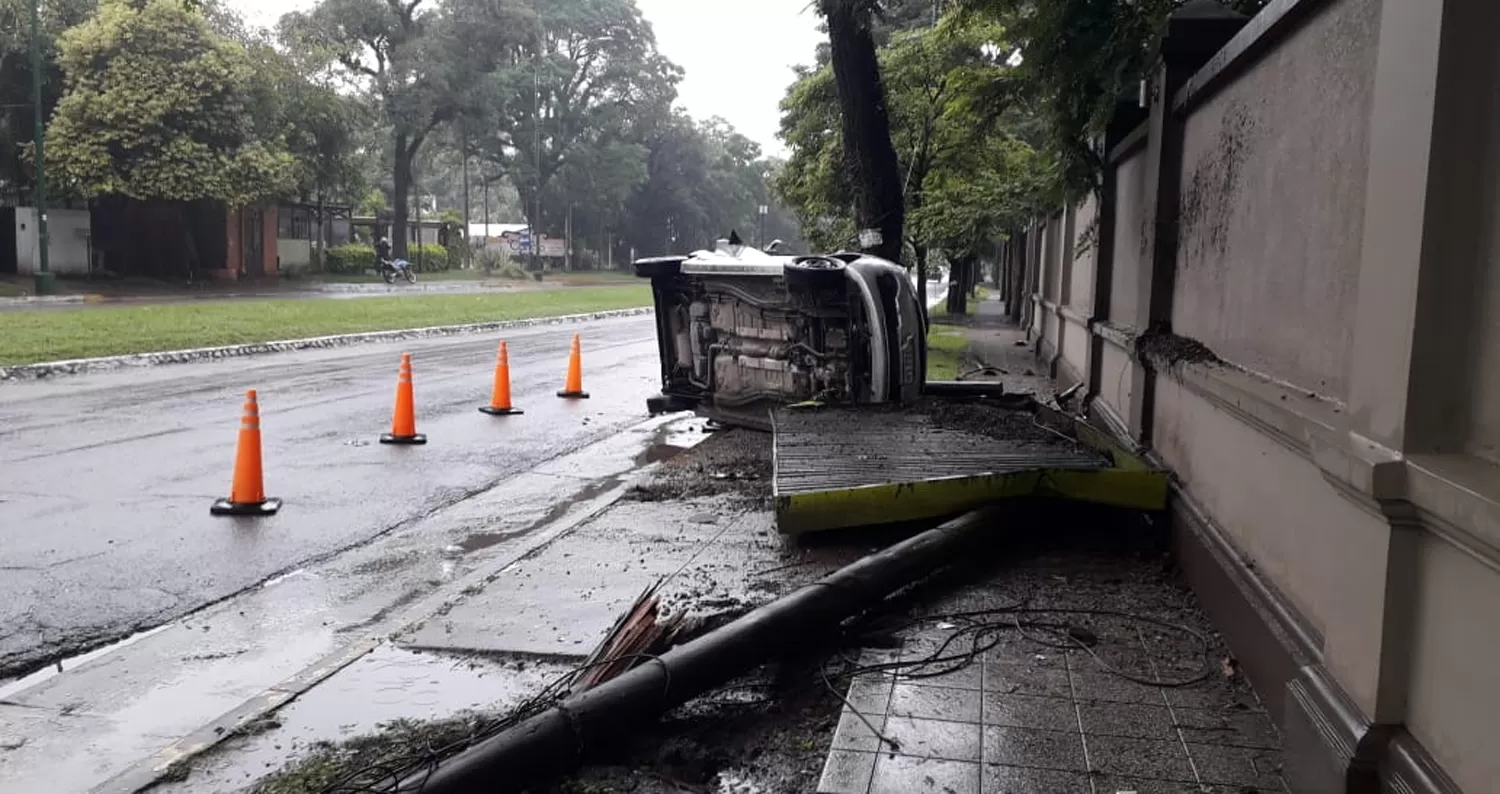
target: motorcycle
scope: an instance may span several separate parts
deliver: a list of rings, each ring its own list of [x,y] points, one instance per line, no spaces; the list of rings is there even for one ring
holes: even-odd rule
[[[398,277],[404,278],[408,283],[415,284],[417,280],[417,275],[409,262],[403,259],[386,260],[382,259],[380,263],[380,274],[385,283],[393,284]]]

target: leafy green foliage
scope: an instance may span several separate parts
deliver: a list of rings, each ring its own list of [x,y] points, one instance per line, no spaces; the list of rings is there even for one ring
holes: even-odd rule
[[[766,204],[769,211],[764,223],[764,242],[779,238],[796,247],[800,242],[793,221],[771,196],[768,181],[781,167],[779,162],[762,157],[759,146],[731,128],[723,119],[712,119],[699,125],[680,112],[656,128],[646,144],[649,150],[648,179],[636,192],[630,204],[631,243],[643,254],[684,252],[709,246],[714,240],[736,230],[746,242],[754,242],[760,230],[759,205]]]
[[[415,159],[434,132],[483,105],[475,87],[485,85],[525,37],[525,17],[518,3],[451,0],[440,4],[423,0],[323,0],[310,12],[292,12],[281,19],[280,34],[287,47],[304,54],[306,67],[331,71],[362,88],[387,127],[392,167],[391,193],[394,212],[393,236],[397,255],[406,253],[406,228]]]
[[[523,38],[507,50],[503,64],[474,90],[470,144],[489,169],[506,174],[520,195],[523,214],[540,230],[560,237],[571,205],[574,217],[602,227],[604,216],[623,217],[623,205],[648,177],[648,140],[660,120],[669,118],[681,71],[657,51],[654,35],[633,0],[557,0],[536,5],[539,16],[518,26]]]
[[[831,67],[825,66],[814,71],[803,70],[782,104],[781,136],[791,150],[791,157],[778,174],[773,186],[779,196],[793,209],[807,238],[818,248],[828,250],[844,247],[855,234],[852,214],[853,190],[845,164],[836,91]]]
[[[376,255],[372,245],[364,244],[349,244],[329,247],[325,256],[325,271],[332,274],[358,274],[374,268],[376,263]]]
[[[962,5],[980,18],[1005,24],[1024,59],[1015,73],[986,87],[991,101],[1002,108],[1022,98],[1033,103],[1045,124],[1045,145],[1060,163],[1060,198],[1096,188],[1102,162],[1093,141],[1106,130],[1118,100],[1137,96],[1139,84],[1157,58],[1168,16],[1188,0],[962,0]],[[1226,5],[1247,15],[1259,11],[1269,0],[1220,0]]]
[[[448,271],[451,265],[448,247],[435,243],[422,243],[409,246],[408,260],[419,273]]]
[[[34,136],[34,122],[29,22],[31,0],[0,0],[0,186],[29,186],[34,176],[32,148]],[[40,43],[42,47],[42,112],[44,118],[50,117],[63,91],[63,77],[57,61],[57,41],[64,31],[85,21],[95,10],[96,0],[40,0]]]
[[[59,43],[59,60],[66,77],[66,88],[47,131],[48,156],[64,183],[80,194],[183,201],[207,199],[242,205],[285,193],[295,181],[295,161],[278,139],[261,137],[252,117],[254,66],[244,47],[215,34],[202,14],[185,8],[179,0],[104,0],[95,16],[64,33]]]
[[[897,32],[879,53],[895,145],[904,179],[908,242],[921,264],[928,248],[942,249],[951,257],[979,255],[994,238],[1020,222],[1042,198],[1052,174],[1048,161],[1024,140],[1032,125],[1023,106],[1012,106],[997,114],[982,90],[1011,71],[999,60],[1008,54],[1005,28],[987,21],[950,15],[935,27]],[[844,161],[831,68],[803,72],[783,102],[782,135],[793,155],[775,183],[776,191],[795,209],[807,235],[823,247],[847,246],[854,231],[851,210],[853,190]]]

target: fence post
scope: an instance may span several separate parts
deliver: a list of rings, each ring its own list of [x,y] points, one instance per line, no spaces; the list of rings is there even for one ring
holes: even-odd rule
[[[1093,298],[1088,326],[1089,342],[1086,404],[1092,404],[1102,393],[1104,347],[1106,343],[1100,332],[1100,325],[1109,322],[1114,275],[1118,210],[1118,188],[1117,147],[1144,120],[1137,98],[1131,97],[1117,102],[1112,121],[1101,142],[1101,158],[1103,165],[1099,189],[1095,247],[1096,261],[1093,285]]]
[[[1245,16],[1216,3],[1200,1],[1178,10],[1170,16],[1159,63],[1148,79],[1150,101],[1149,136],[1147,143],[1145,201],[1152,220],[1147,259],[1139,271],[1136,287],[1140,329],[1147,333],[1170,333],[1173,294],[1177,264],[1182,163],[1182,139],[1188,112],[1176,107],[1177,95],[1198,68],[1207,62],[1246,22]],[[1150,446],[1153,432],[1156,374],[1154,367],[1138,354],[1132,370],[1133,393],[1140,397],[1131,401],[1129,429],[1142,446]]]

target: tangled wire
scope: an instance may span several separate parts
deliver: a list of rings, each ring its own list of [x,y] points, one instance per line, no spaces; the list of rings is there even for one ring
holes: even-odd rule
[[[992,609],[932,614],[882,628],[890,635],[934,623],[954,627],[943,642],[930,653],[905,660],[862,665],[846,651],[834,655],[817,666],[818,680],[881,740],[896,750],[896,741],[885,736],[843,693],[835,680],[846,681],[863,674],[889,672],[910,680],[936,679],[963,670],[1005,642],[1010,633],[1046,648],[1082,653],[1107,674],[1148,686],[1167,689],[1196,685],[1213,674],[1210,640],[1190,627],[1138,614],[1111,610],[1032,607],[1029,599],[1015,604]],[[566,698],[577,675],[595,665],[585,665],[550,682],[547,686],[505,715],[476,718],[463,735],[405,750],[399,759],[374,763],[344,774],[321,789],[322,794],[404,794],[421,791],[443,761],[558,705]],[[1099,654],[1100,638],[1074,621],[1086,618],[1115,619],[1184,635],[1195,642],[1201,663],[1195,673],[1179,679],[1145,678],[1117,668]],[[869,637],[870,633],[850,629],[849,637]],[[653,661],[658,657],[638,656],[637,661]],[[842,661],[837,672],[831,669],[834,663]]]
[[[1188,626],[1123,611],[1094,609],[1037,608],[1028,606],[1029,600],[999,608],[930,615],[907,622],[897,630],[933,623],[955,624],[954,630],[940,646],[928,655],[901,661],[862,665],[846,656],[841,657],[847,666],[837,676],[842,679],[851,679],[862,674],[890,672],[911,680],[937,679],[965,669],[1004,642],[1004,634],[1013,631],[1023,638],[1044,647],[1065,651],[1082,651],[1102,670],[1108,674],[1146,686],[1164,689],[1184,688],[1203,682],[1212,675],[1211,644],[1207,638]],[[1148,625],[1185,635],[1196,642],[1201,651],[1194,656],[1202,661],[1191,676],[1176,679],[1146,678],[1119,669],[1102,658],[1096,650],[1100,638],[1075,623],[1048,621],[1024,617],[1029,615],[1112,618]],[[885,745],[899,750],[898,743],[881,732],[836,686],[826,663],[820,668],[824,685]]]

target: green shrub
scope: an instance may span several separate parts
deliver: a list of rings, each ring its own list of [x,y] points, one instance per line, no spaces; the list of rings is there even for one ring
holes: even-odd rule
[[[409,245],[407,259],[419,273],[426,272],[439,272],[448,270],[450,265],[448,250],[443,245],[435,244]]]
[[[455,234],[450,236],[450,243],[447,249],[447,256],[449,269],[459,270],[464,267],[466,257],[470,243],[465,239]]]
[[[474,254],[474,267],[493,273],[503,269],[512,262],[507,255],[498,247],[477,248]]]
[[[373,246],[366,244],[348,244],[327,248],[325,270],[331,274],[359,274],[376,267],[376,258]]]
[[[503,279],[522,281],[531,279],[531,274],[520,264],[516,262],[507,260],[501,267],[491,271],[493,275]]]

